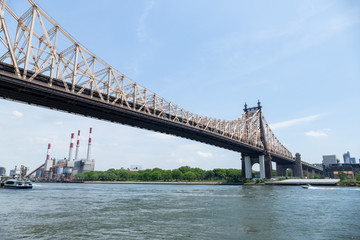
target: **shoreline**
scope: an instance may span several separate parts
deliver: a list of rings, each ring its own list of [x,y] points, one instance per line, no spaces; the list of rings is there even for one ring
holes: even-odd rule
[[[261,185],[282,186],[298,186],[303,185],[307,183],[314,186],[327,186],[350,187],[360,187],[360,183],[355,183],[349,182],[351,183],[344,182],[346,183],[338,182],[334,183],[334,182],[330,183],[302,182],[297,182],[277,181],[273,181],[262,183],[248,182],[246,183],[242,182],[238,183],[218,182],[164,182],[144,181],[75,181],[71,182],[61,182],[64,183],[72,183],[95,184],[130,184],[165,185],[253,185],[257,186]]]
[[[243,183],[236,183],[216,182],[148,182],[130,181],[85,181],[81,183],[88,184],[148,184],[167,185],[243,185]]]

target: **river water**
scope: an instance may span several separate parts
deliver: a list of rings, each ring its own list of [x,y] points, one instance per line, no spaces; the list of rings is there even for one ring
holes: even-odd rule
[[[360,188],[330,187],[317,187],[308,190],[295,186],[227,186],[205,185],[149,185],[127,184],[66,184],[36,183],[33,190],[22,190],[0,189],[0,240],[25,239],[183,239],[326,239],[360,239]]]

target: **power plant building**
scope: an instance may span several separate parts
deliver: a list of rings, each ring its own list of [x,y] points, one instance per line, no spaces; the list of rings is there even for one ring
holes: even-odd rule
[[[91,147],[91,140],[92,128],[90,128],[88,147],[86,159],[78,159],[78,153],[80,145],[80,131],[78,131],[76,151],[75,155],[75,159],[72,158],[72,154],[74,145],[74,133],[71,134],[71,138],[69,152],[69,156],[66,160],[66,158],[58,160],[50,158],[51,145],[49,142],[48,146],[46,159],[44,164],[43,164],[28,175],[35,173],[35,180],[44,181],[71,181],[76,174],[91,171],[93,171],[95,166],[95,160],[90,159]]]

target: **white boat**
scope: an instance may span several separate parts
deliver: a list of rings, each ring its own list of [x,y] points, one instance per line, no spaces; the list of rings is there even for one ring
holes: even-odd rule
[[[1,177],[0,180],[1,184],[0,186],[4,188],[13,189],[32,189],[32,183],[26,176],[27,167],[25,167],[22,165],[20,169],[20,173],[18,175],[17,172],[17,166],[15,166],[14,172],[11,177]]]
[[[301,187],[305,189],[308,189],[312,186],[309,184],[305,184],[307,185],[301,185]]]
[[[24,179],[10,178],[12,179],[8,179],[2,183],[4,188],[19,189],[32,189],[32,182],[30,180]]]

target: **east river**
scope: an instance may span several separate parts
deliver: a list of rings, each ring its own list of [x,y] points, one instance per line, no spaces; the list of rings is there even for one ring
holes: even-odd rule
[[[342,187],[318,187],[306,190],[298,186],[227,186],[205,185],[149,185],[127,184],[45,184],[35,183],[33,190],[22,190],[0,189],[0,240],[25,239],[186,239],[333,239],[360,239],[360,188]]]

